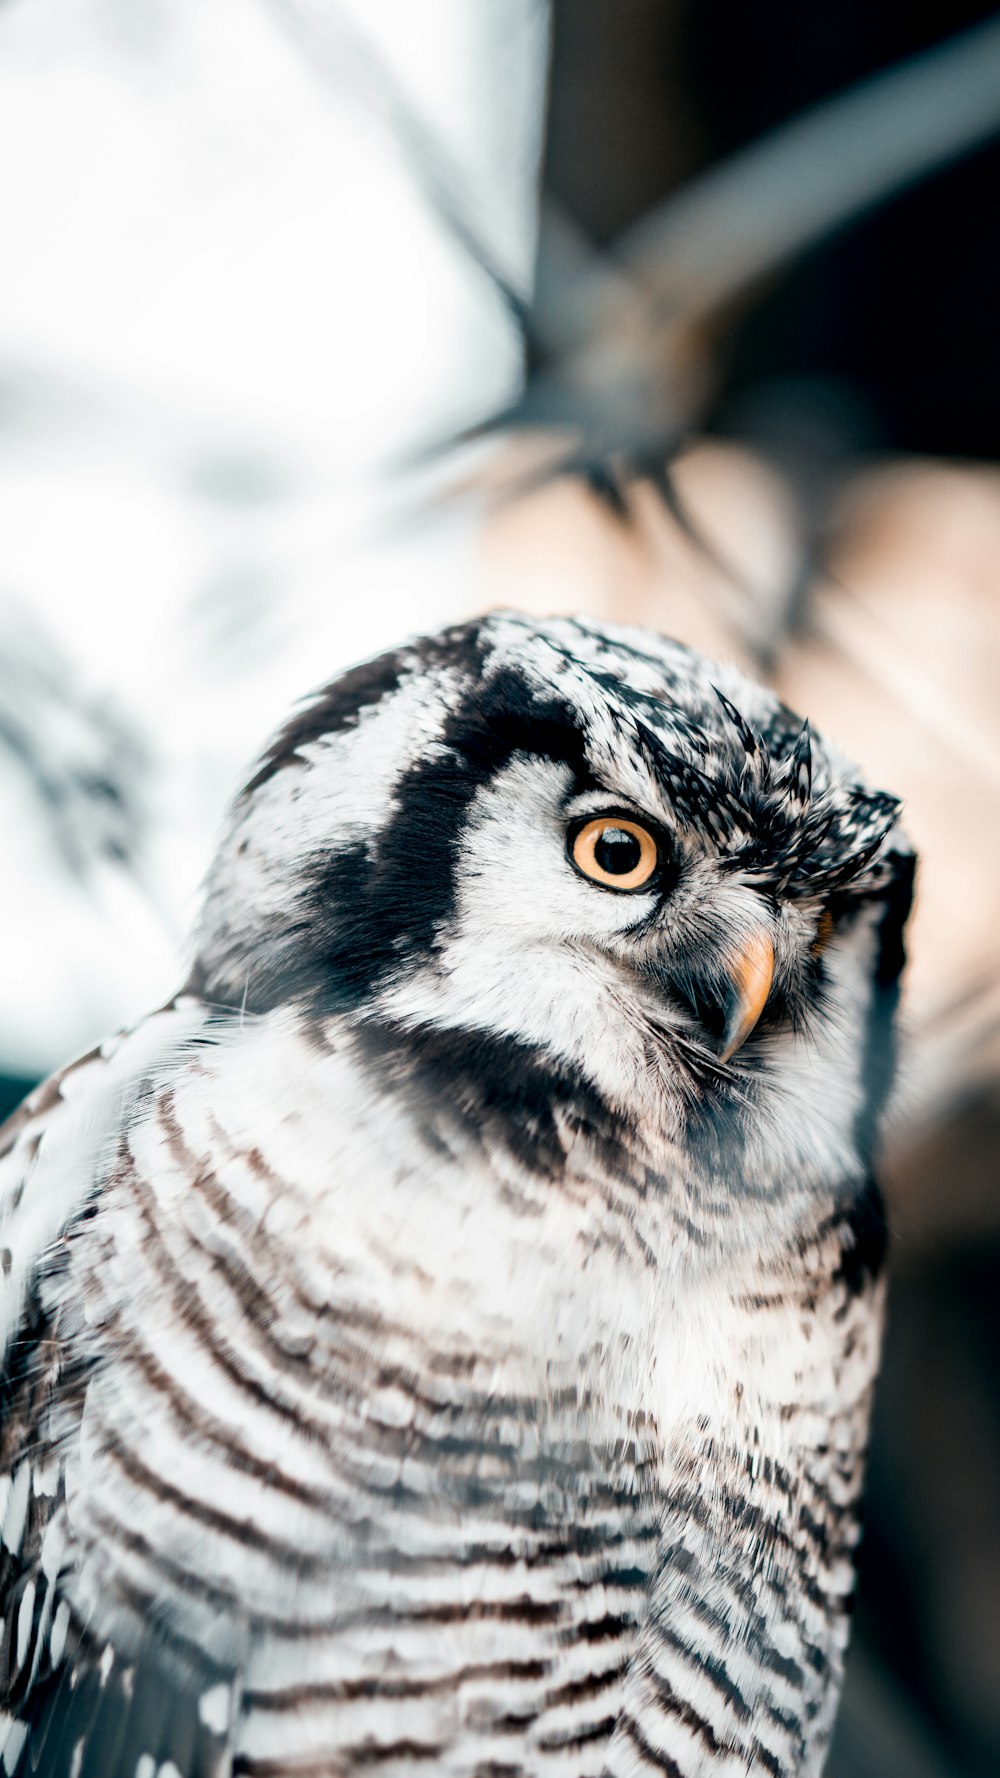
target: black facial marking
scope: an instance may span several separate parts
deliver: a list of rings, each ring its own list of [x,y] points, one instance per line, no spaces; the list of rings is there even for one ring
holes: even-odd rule
[[[373,1069],[381,1090],[395,1090],[411,1103],[433,1146],[440,1142],[447,1123],[461,1128],[468,1136],[492,1149],[503,1147],[531,1173],[556,1179],[566,1168],[566,1146],[561,1130],[584,1137],[619,1171],[626,1165],[626,1126],[580,1072],[510,1035],[426,1027],[414,1030],[382,1020],[359,1027],[356,1038],[363,1061]]]
[[[412,664],[412,653],[394,651],[363,663],[340,676],[304,709],[296,713],[280,732],[266,752],[257,770],[246,786],[243,795],[249,797],[283,768],[299,760],[299,750],[320,739],[352,727],[363,710],[376,704],[396,690],[406,666]]]
[[[363,1006],[377,983],[391,978],[397,964],[431,954],[440,929],[453,913],[458,847],[473,798],[520,753],[568,765],[575,794],[595,787],[574,710],[555,695],[540,700],[527,679],[514,668],[502,668],[484,683],[478,671],[458,708],[450,715],[439,740],[402,777],[396,789],[394,814],[373,839],[372,851],[362,845],[318,857],[302,901],[293,963],[285,955],[278,980],[259,973],[252,986],[254,1010],[291,996],[306,994],[320,1014]]]
[[[299,750],[317,741],[353,728],[362,713],[393,695],[408,673],[443,664],[476,676],[482,669],[481,625],[475,623],[452,626],[435,635],[419,638],[401,649],[388,652],[360,664],[340,675],[290,719],[268,748],[258,768],[241,795],[245,800],[288,764],[302,763]]]

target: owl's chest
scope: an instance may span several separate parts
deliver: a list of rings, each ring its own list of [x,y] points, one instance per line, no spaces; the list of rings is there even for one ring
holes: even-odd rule
[[[131,1137],[132,1163],[106,1221],[114,1259],[87,1288],[117,1297],[124,1318],[165,1320],[164,1277],[174,1279],[178,1350],[210,1349],[242,1328],[229,1368],[249,1367],[267,1394],[317,1400],[319,1417],[358,1414],[422,1440],[421,1413],[430,1414],[435,1460],[445,1468],[464,1443],[508,1452],[522,1466],[537,1459],[559,1467],[563,1451],[628,1449],[636,1429],[655,1427],[661,1453],[699,1418],[722,1426],[800,1355],[815,1330],[794,1314],[762,1319],[746,1309],[754,1265],[714,1272],[704,1253],[685,1249],[685,1219],[662,1178],[654,1184],[608,1170],[578,1147],[558,1173],[532,1169],[484,1138],[399,1097],[386,1097],[337,1054],[316,1062],[283,1044],[264,1055],[274,1116],[247,1121],[247,1108],[265,1097],[241,1053],[220,1059],[214,1076],[167,1095]],[[226,1368],[215,1361],[204,1374],[215,1382]],[[156,1237],[147,1238],[152,1203]]]
[[[756,1443],[785,1453],[789,1389],[817,1400],[831,1380],[804,1357],[812,1341],[783,1314],[772,1325],[711,1279],[680,1291],[674,1271],[625,1238],[628,1217],[600,1180],[585,1175],[562,1189],[422,1144],[412,1126],[359,1109],[335,1171],[308,1115],[244,1136],[222,1098],[174,1097],[153,1107],[94,1219],[74,1243],[71,1272],[99,1353],[66,1472],[67,1592],[75,1613],[127,1651],[141,1647],[147,1626],[167,1612],[190,1646],[257,1700],[244,1730],[255,1758],[326,1755],[384,1735],[391,1701],[392,1741],[462,1749],[455,1771],[472,1771],[494,1756],[498,1735],[538,1764],[565,1759],[566,1738],[586,1733],[596,1771],[649,1610],[654,1574],[688,1611],[692,1567],[748,1575],[756,1614],[757,1560],[726,1502]],[[287,1698],[308,1695],[290,1747]],[[684,1559],[662,1569],[664,1527]],[[772,1461],[766,1486],[785,1488]],[[781,1518],[786,1496],[766,1506]]]
[[[524,1750],[571,1731],[596,1663],[601,1677],[601,1721],[617,1711],[622,1676],[643,1618],[658,1543],[657,1434],[636,1398],[638,1372],[622,1362],[621,1327],[583,1339],[574,1296],[554,1288],[551,1262],[523,1268],[529,1315],[503,1310],[499,1291],[477,1306],[467,1271],[442,1269],[431,1284],[427,1251],[407,1255],[355,1227],[335,1264],[321,1243],[292,1243],[224,1212],[225,1167],[192,1175],[184,1203],[150,1205],[149,1180],[124,1179],[104,1241],[74,1254],[77,1280],[115,1339],[93,1376],[67,1475],[65,1519],[73,1563],[65,1584],[75,1613],[126,1652],[140,1648],[149,1622],[167,1610],[189,1644],[257,1700],[242,1732],[255,1755],[310,1757],[361,1745],[391,1724],[393,1741],[462,1749],[456,1772],[486,1761],[499,1738]],[[154,1292],[159,1307],[156,1352],[142,1336]],[[290,1725],[286,1697],[305,1702]]]

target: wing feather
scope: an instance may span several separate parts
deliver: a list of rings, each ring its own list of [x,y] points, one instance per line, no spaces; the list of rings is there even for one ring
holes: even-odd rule
[[[110,1643],[96,1644],[74,1618],[60,1588],[64,1574],[66,1469],[79,1435],[87,1377],[86,1363],[62,1335],[59,1284],[71,1231],[92,1212],[121,1119],[140,1093],[205,1030],[208,1013],[202,1004],[187,996],[172,1002],[137,1027],[83,1056],[39,1086],[0,1129],[0,1753],[3,1778],[132,1778],[145,1757],[152,1772],[171,1760],[181,1778],[208,1778],[221,1769],[222,1741],[198,1721],[197,1697],[211,1676],[172,1672],[161,1650],[150,1650],[149,1659],[126,1668]]]

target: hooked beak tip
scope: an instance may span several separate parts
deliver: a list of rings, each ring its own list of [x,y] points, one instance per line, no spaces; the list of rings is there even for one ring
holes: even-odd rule
[[[756,933],[728,959],[727,970],[732,986],[732,1001],[723,1032],[720,1060],[726,1064],[747,1039],[758,1023],[769,995],[774,973],[774,949],[770,937],[763,933]]]

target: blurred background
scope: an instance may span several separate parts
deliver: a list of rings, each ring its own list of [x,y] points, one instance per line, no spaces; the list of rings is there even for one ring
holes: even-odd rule
[[[294,700],[364,653],[493,604],[580,611],[658,627],[761,674],[904,799],[923,862],[906,994],[907,1057],[886,1156],[895,1235],[892,1315],[875,1431],[857,1628],[831,1778],[996,1778],[1000,1757],[1000,856],[1000,15],[965,0],[801,0],[749,7],[734,0],[154,0],[2,0],[0,41],[0,1111],[50,1068],[171,993],[214,832],[245,765]]]

